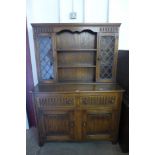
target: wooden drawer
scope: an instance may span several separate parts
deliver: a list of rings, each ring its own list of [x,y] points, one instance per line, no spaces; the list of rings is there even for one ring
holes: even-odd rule
[[[52,94],[46,95],[48,94],[40,95],[42,94],[38,95],[35,98],[37,107],[45,108],[56,107],[74,107],[75,105],[75,96],[71,95],[55,94],[54,95]]]
[[[83,107],[92,107],[105,106],[103,107],[108,106],[113,106],[117,104],[117,98],[118,98],[117,94],[113,93],[102,93],[98,94],[91,94],[81,95],[79,98],[79,105]]]

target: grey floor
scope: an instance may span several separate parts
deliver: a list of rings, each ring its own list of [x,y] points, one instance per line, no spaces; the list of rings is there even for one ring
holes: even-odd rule
[[[26,135],[26,151],[27,151],[26,155],[128,155],[128,153],[122,153],[118,144],[114,145],[111,144],[111,142],[104,142],[106,141],[100,142],[78,142],[80,143],[74,142],[54,142],[46,143],[41,147],[38,146],[37,141],[37,133],[35,128],[30,128],[32,129],[27,130]]]

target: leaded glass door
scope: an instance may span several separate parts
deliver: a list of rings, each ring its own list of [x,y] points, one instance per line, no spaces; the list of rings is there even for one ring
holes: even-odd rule
[[[103,34],[102,33],[99,35],[98,44],[99,48],[98,46],[97,61],[97,68],[96,73],[97,71],[96,80],[96,81],[101,82],[115,82],[116,77],[116,73],[117,57],[118,49],[117,51],[118,41],[117,36],[114,35],[116,34],[111,34],[107,33]]]
[[[38,73],[39,81],[42,82],[50,82],[55,81],[56,77],[55,72],[55,56],[54,39],[54,35],[50,34],[40,34],[42,35],[38,35],[37,40],[37,51],[38,49],[37,59],[39,59],[40,60],[36,62],[38,63],[37,65],[39,73],[38,71]]]

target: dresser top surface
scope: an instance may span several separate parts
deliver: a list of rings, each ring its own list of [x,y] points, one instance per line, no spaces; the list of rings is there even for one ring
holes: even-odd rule
[[[87,92],[124,92],[124,88],[123,90],[118,84],[113,84],[93,83],[83,84],[79,83],[81,84],[69,83],[57,83],[53,84],[40,84],[36,85],[32,91],[34,93],[42,93],[46,92],[59,93],[70,93]]]

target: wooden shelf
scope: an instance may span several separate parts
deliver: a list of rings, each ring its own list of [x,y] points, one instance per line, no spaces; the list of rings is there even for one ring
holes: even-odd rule
[[[68,66],[63,66],[65,65],[61,66],[59,64],[58,68],[95,68],[97,66],[93,65],[80,65],[74,66],[76,65]]]
[[[70,52],[75,51],[97,51],[97,49],[57,49],[55,50],[59,52],[68,51],[72,51]]]

